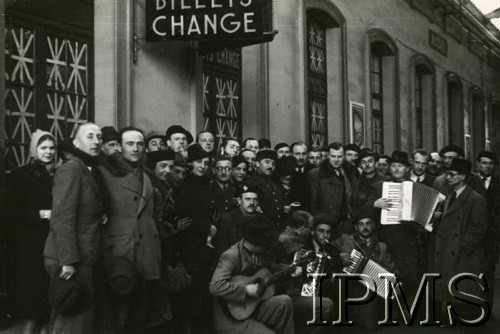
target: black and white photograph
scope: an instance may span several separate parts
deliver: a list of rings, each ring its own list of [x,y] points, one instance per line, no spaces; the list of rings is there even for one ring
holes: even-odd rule
[[[500,0],[0,0],[0,209],[0,334],[143,334],[233,334],[500,333],[500,145]]]

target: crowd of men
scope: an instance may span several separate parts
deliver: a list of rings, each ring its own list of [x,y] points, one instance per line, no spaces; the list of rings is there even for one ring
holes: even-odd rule
[[[321,319],[330,322],[336,318],[337,295],[332,279],[323,284],[321,308],[312,301],[318,290],[317,282],[308,278],[309,273],[338,273],[353,262],[351,252],[355,249],[399,277],[410,301],[415,297],[423,274],[429,271],[443,275],[437,290],[438,314],[451,304],[462,316],[475,318],[476,306],[449,297],[447,283],[457,273],[485,274],[489,289],[477,291],[478,285],[462,288],[474,295],[484,295],[491,305],[498,243],[500,180],[496,172],[497,156],[487,150],[477,155],[477,174],[461,147],[451,144],[436,152],[419,149],[412,153],[394,151],[389,157],[352,144],[332,143],[326,147],[310,147],[304,142],[270,144],[268,140],[226,138],[217,149],[213,133],[203,131],[195,137],[180,125],[169,126],[165,135],[132,127],[117,130],[88,123],[80,126],[70,142],[59,146],[59,156],[63,161],[56,170],[53,181],[50,226],[43,254],[46,270],[50,278],[49,299],[52,311],[48,330],[62,332],[91,332],[101,329],[118,333],[151,330],[191,333],[274,333],[319,332],[325,328],[307,326],[306,322],[321,310]],[[441,192],[446,198],[434,215],[432,233],[413,222],[381,226],[380,212],[394,206],[394,201],[382,197],[382,185],[386,182],[416,181]],[[353,307],[354,322],[368,329],[376,329],[377,321],[383,320],[381,300],[377,299],[366,305]],[[350,293],[364,295],[364,286],[355,285]]]

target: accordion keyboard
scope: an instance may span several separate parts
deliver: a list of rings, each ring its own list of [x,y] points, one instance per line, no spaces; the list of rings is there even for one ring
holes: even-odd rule
[[[358,281],[363,284],[383,298],[387,298],[386,279],[379,277],[379,274],[390,274],[387,270],[375,262],[363,256],[362,253],[355,249],[352,250],[351,255],[352,262],[349,266],[344,268],[343,271],[349,274],[360,273],[367,276],[371,278],[375,284],[373,285],[368,285],[364,280]],[[397,278],[394,275],[387,278],[390,282],[395,283]]]

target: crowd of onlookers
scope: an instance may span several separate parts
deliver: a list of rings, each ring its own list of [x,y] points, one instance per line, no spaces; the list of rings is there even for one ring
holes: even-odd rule
[[[332,143],[323,147],[310,146],[304,142],[270,144],[269,140],[226,138],[217,144],[212,133],[203,130],[195,137],[180,125],[170,126],[164,134],[128,127],[119,130],[89,123],[78,126],[71,139],[58,143],[51,133],[39,129],[32,134],[30,148],[31,163],[12,170],[7,176],[9,195],[8,235],[9,285],[13,317],[27,320],[33,332],[130,332],[161,331],[187,333],[209,332],[284,333],[321,331],[321,327],[304,326],[314,310],[311,294],[317,293],[306,274],[320,270],[332,274],[353,263],[350,254],[354,248],[399,277],[409,298],[415,298],[423,273],[441,272],[444,284],[437,286],[438,312],[446,312],[446,306],[452,305],[459,313],[474,317],[478,307],[451,299],[446,289],[447,281],[458,272],[484,273],[489,289],[482,291],[477,285],[463,288],[474,295],[483,295],[491,305],[495,268],[498,256],[500,181],[496,169],[498,158],[492,151],[478,153],[476,167],[465,158],[463,148],[450,143],[436,153],[420,149],[411,153],[396,151],[387,156],[353,144]],[[394,206],[394,202],[382,196],[383,182],[417,181],[447,196],[434,215],[432,233],[411,221],[389,226],[380,224],[380,212]],[[281,274],[274,295],[262,300],[248,316],[238,320],[232,308],[263,294],[262,286],[252,282],[236,283],[237,275],[251,276],[263,268]],[[354,320],[367,329],[374,329],[383,307],[378,299],[353,311]],[[332,321],[335,315],[336,294],[330,281],[325,288],[321,316]],[[310,261],[300,262],[300,255],[315,253]],[[364,295],[358,285],[351,293]]]

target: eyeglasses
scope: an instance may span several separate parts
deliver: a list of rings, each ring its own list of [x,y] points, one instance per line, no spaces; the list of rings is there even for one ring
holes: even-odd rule
[[[460,175],[460,173],[447,172],[446,175],[447,177],[451,177],[452,178],[458,175]]]
[[[233,167],[225,167],[219,166],[214,168],[216,169],[216,170],[220,172],[224,172],[223,171],[227,172],[233,169],[231,168]]]

